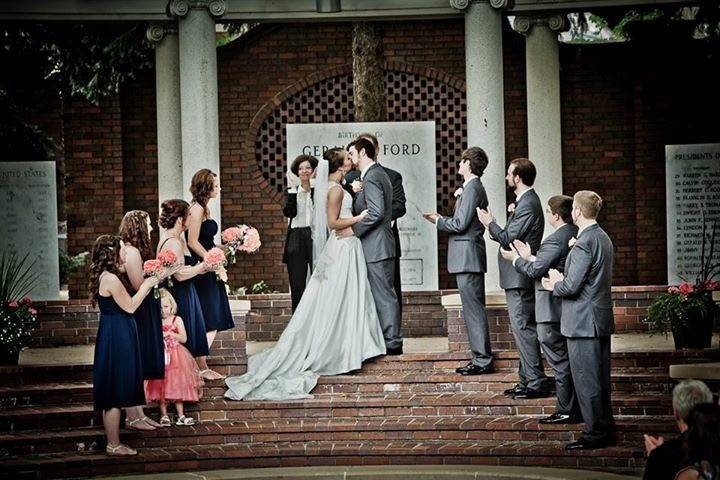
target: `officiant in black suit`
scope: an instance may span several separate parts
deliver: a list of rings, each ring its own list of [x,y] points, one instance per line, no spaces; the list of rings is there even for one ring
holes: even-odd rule
[[[402,316],[402,297],[400,271],[400,267],[401,247],[397,220],[406,214],[406,200],[403,185],[402,175],[398,172],[383,165],[380,165],[387,174],[391,181],[393,193],[392,206],[392,232],[395,239],[396,248],[395,265],[395,274],[394,287],[400,307],[400,313]],[[343,187],[354,197],[356,192],[353,188],[353,182],[360,182],[360,171],[356,170],[352,170],[345,175]],[[369,133],[363,133],[358,138],[366,138],[372,143],[375,149],[377,157],[379,157],[379,144],[377,138],[373,135]],[[359,190],[362,188],[359,184],[355,184]],[[381,163],[376,158],[376,162]]]

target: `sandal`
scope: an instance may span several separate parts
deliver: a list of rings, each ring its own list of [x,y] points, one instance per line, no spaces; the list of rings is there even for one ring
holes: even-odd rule
[[[110,456],[133,456],[137,455],[137,451],[123,444],[119,444],[115,446],[108,444],[106,447],[106,454]]]
[[[142,419],[145,423],[153,427],[158,428],[162,426],[157,422],[146,416],[143,416]]]
[[[168,415],[164,415],[160,418],[159,423],[162,427],[168,427],[172,425],[172,423]]]
[[[196,424],[195,420],[191,417],[187,417],[183,415],[181,415],[177,420],[175,424],[179,426],[190,426]]]
[[[202,379],[207,380],[217,380],[224,379],[227,377],[226,376],[214,371],[210,369],[206,369],[199,372]]]
[[[138,418],[131,420],[126,420],[125,428],[141,431],[151,431],[157,428],[144,422],[145,417]],[[146,425],[147,428],[142,428],[138,426],[134,426],[139,423],[143,422],[142,424]]]

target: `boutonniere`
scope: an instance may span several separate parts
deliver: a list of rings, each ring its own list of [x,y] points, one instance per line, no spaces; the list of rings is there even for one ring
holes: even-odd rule
[[[509,204],[507,208],[507,212],[509,213],[513,213],[515,209],[515,204],[514,202],[510,204]]]
[[[568,242],[568,245],[571,249],[574,246],[577,241],[577,239],[576,237],[572,237]]]
[[[461,187],[457,189],[456,190],[454,193],[454,197],[457,198],[461,196],[463,192],[463,188]]]

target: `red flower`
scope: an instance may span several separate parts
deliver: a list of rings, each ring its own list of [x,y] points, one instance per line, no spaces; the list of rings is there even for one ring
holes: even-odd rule
[[[24,305],[29,306],[32,304],[31,298],[28,296],[24,296],[20,301],[20,303]]]
[[[709,291],[713,291],[720,290],[720,281],[711,280],[707,280],[704,284],[704,288]]]
[[[29,307],[29,312],[33,315],[37,315],[37,310],[31,307],[30,309]]]
[[[675,294],[681,293],[677,286],[671,286],[669,287],[668,288],[668,293]]]
[[[679,291],[682,295],[686,296],[688,295],[694,291],[694,286],[688,283],[684,283],[679,286]]]
[[[9,308],[15,309],[18,308],[18,304],[17,301],[12,301],[8,303]]]

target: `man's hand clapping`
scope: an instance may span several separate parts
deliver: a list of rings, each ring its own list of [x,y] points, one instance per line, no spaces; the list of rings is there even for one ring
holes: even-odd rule
[[[483,225],[487,228],[491,222],[492,223],[495,220],[489,208],[485,209],[480,209],[482,208],[477,207],[476,211],[477,211],[478,218]]]

